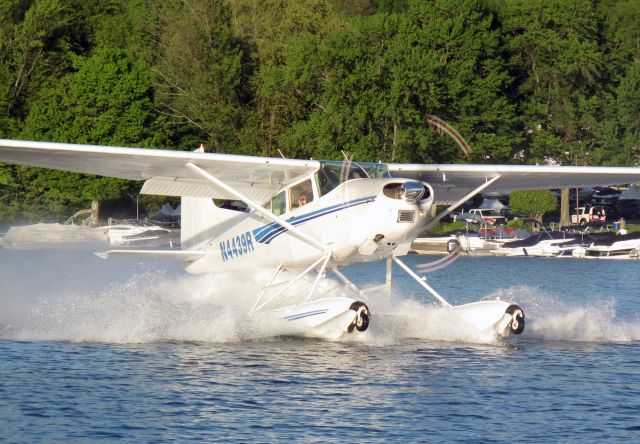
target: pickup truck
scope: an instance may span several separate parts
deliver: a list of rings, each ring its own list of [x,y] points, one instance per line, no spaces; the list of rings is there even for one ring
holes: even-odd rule
[[[592,206],[590,207],[579,207],[577,210],[577,214],[571,214],[571,223],[573,224],[586,225],[593,222],[604,222],[606,219],[606,212],[603,206]]]
[[[507,223],[507,218],[501,215],[494,210],[490,209],[471,209],[470,211],[464,212],[457,216],[457,220],[475,221],[479,223],[487,223],[495,225],[503,225]]]

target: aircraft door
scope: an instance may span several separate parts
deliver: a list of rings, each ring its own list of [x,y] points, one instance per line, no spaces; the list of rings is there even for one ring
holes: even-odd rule
[[[285,213],[287,208],[286,203],[286,195],[284,191],[282,191],[272,198],[271,203],[271,212],[278,216],[279,216]]]

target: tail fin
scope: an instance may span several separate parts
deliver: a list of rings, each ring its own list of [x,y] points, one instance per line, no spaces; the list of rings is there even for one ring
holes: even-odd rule
[[[196,248],[209,239],[216,233],[222,232],[227,224],[231,225],[230,220],[240,214],[236,211],[220,208],[216,206],[211,198],[187,197],[182,197],[181,202],[181,241],[182,249],[192,249]]]

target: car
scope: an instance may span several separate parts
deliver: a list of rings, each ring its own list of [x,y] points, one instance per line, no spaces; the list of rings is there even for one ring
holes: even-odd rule
[[[471,209],[468,213],[479,217],[486,222],[495,225],[503,225],[507,223],[507,218],[496,211],[492,209]]]
[[[606,219],[606,209],[602,206],[587,206],[577,208],[577,213],[571,215],[571,223],[574,224],[585,225],[593,223],[604,222]]]
[[[604,209],[606,216],[606,220],[609,221],[617,221],[620,219],[621,215],[620,211],[618,209],[616,204],[614,203],[603,203],[597,205],[600,206]]]

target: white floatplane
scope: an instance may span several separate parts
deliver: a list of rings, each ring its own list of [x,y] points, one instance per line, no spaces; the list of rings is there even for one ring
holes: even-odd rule
[[[442,305],[458,315],[461,323],[468,323],[501,336],[521,333],[524,327],[524,312],[517,304],[498,300],[485,300],[454,307],[402,261],[416,235],[478,193],[540,188],[614,184],[640,181],[640,168],[617,168],[541,166],[393,164],[300,160],[178,151],[10,140],[0,140],[0,161],[143,181],[142,193],[182,197],[181,251],[113,250],[104,253],[105,257],[122,255],[161,256],[181,259],[190,273],[210,273],[238,270],[272,270],[271,277],[256,289],[257,299],[250,314],[271,313],[279,319],[294,324],[307,335],[336,337],[344,333],[367,330],[370,315],[365,292],[355,286],[341,271],[341,267],[354,263],[387,260],[385,287],[390,288],[393,262],[411,276]],[[358,300],[345,296],[325,296],[321,290],[326,273],[331,273],[360,295]],[[215,205],[213,199],[244,202],[247,210],[239,211]],[[431,210],[435,204],[449,206],[432,218]]]

